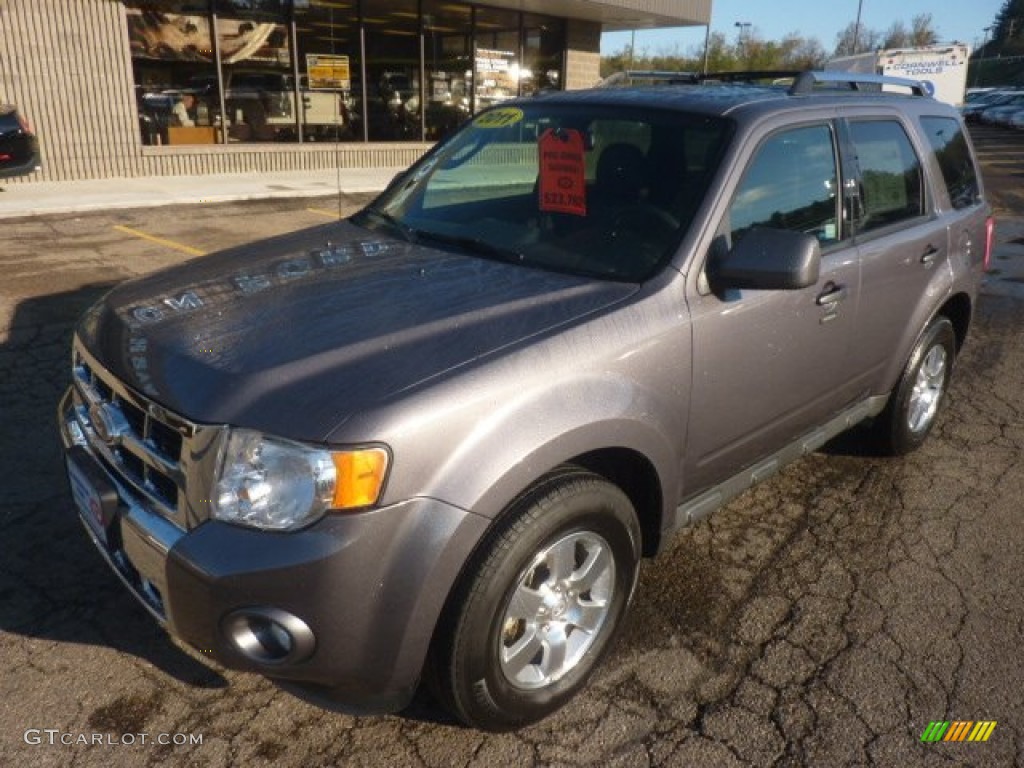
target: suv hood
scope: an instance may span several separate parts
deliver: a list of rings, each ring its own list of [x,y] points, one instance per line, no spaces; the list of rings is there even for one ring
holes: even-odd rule
[[[350,414],[386,400],[397,393],[522,341],[600,310],[629,296],[637,286],[552,273],[448,252],[387,238],[344,221],[221,252],[116,287],[85,315],[77,332],[82,342],[119,380],[196,423],[229,423],[296,439],[322,440]]]

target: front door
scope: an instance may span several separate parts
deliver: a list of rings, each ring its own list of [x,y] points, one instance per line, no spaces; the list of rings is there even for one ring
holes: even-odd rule
[[[814,286],[792,290],[726,290],[715,293],[713,284],[690,299],[693,346],[692,394],[684,472],[687,496],[722,480],[786,444],[863,395],[867,383],[851,368],[850,357],[856,326],[860,276],[859,258],[842,219],[835,128],[829,120],[773,132],[756,147],[720,226],[712,250],[730,248],[753,227],[787,229],[816,235],[822,249],[821,275]]]

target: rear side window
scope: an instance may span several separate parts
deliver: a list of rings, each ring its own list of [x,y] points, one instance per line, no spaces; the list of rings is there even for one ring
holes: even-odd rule
[[[924,212],[924,199],[921,164],[902,125],[893,119],[873,121],[858,121],[850,123],[850,132],[861,176],[861,191],[862,213],[859,230],[869,231],[921,216]]]
[[[978,202],[980,195],[977,172],[962,129],[958,121],[952,118],[938,117],[924,117],[920,121],[935,153],[953,208],[960,209],[968,207]]]

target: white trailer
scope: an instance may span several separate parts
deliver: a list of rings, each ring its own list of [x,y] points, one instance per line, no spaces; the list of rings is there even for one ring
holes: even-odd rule
[[[826,65],[826,70],[835,70],[886,75],[919,80],[930,86],[935,99],[957,106],[963,104],[967,80],[967,71],[970,48],[967,44],[954,43],[950,44],[922,47],[883,49],[872,52],[832,59]],[[887,85],[885,90],[896,90]]]

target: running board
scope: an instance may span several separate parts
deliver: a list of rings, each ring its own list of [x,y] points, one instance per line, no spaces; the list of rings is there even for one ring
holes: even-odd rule
[[[830,440],[867,418],[879,415],[885,406],[889,396],[882,395],[871,397],[849,408],[822,426],[804,435],[777,452],[747,468],[732,477],[678,506],[675,512],[672,524],[665,533],[671,533],[685,526],[698,522],[748,489],[775,474],[784,467],[802,457],[817,450]]]

